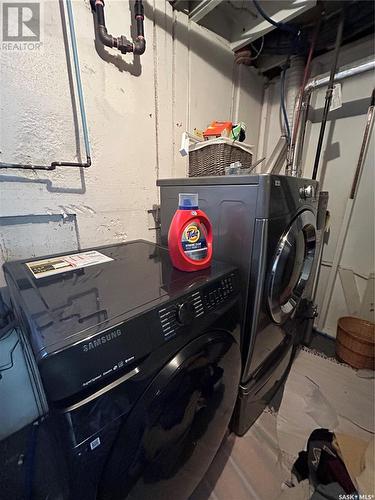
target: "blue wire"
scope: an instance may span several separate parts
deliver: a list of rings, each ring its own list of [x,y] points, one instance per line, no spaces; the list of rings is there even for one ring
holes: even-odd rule
[[[285,103],[285,81],[286,67],[285,65],[281,72],[280,89],[281,96],[280,102],[284,121],[286,130],[288,144],[290,144],[291,138],[290,126],[289,125],[287,113]]]
[[[265,12],[258,2],[258,0],[253,0],[254,5],[261,16],[272,25],[278,28],[288,32],[294,35],[291,44],[291,52],[293,52],[297,49],[297,45],[300,34],[300,29],[297,27],[289,25],[285,23],[275,21]],[[280,86],[280,102],[283,118],[285,124],[288,146],[291,141],[291,133],[286,109],[285,100],[285,77],[287,64],[282,68]]]
[[[260,5],[257,0],[253,0],[253,2],[260,15],[267,21],[274,26],[290,33],[297,34],[295,33],[299,32],[299,28],[293,26],[289,26],[288,24],[280,22],[278,22],[272,19],[263,9]]]

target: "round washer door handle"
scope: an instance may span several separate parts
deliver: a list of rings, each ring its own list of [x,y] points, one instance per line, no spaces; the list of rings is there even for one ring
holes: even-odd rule
[[[177,313],[176,318],[179,324],[183,325],[187,325],[191,324],[194,319],[195,315],[195,312],[193,304],[189,302],[185,302],[181,304],[178,304],[177,309]]]

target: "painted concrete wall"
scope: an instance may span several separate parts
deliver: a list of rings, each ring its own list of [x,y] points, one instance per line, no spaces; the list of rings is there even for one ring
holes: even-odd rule
[[[328,243],[324,246],[323,261],[317,295],[318,310],[322,309],[328,280],[337,246],[339,234],[344,222],[344,215],[359,154],[365,126],[367,109],[374,84],[374,76],[371,72],[345,80],[342,84],[343,107],[329,114],[320,166],[322,189],[329,191],[330,229]],[[374,319],[373,297],[373,279],[369,279],[374,271],[375,254],[374,249],[375,206],[374,201],[374,132],[373,132],[356,199],[342,255],[339,264],[339,269],[348,270],[352,277],[349,283],[343,283],[338,273],[324,323],[318,316],[317,323],[319,328],[330,335],[335,336],[338,318],[352,313],[355,300],[367,301],[359,315]],[[311,177],[320,126],[320,121],[324,104],[325,87],[314,93],[311,103],[310,121],[307,128],[304,159],[303,163],[304,169],[303,176]],[[259,149],[264,149],[270,155],[281,133],[279,109],[279,80],[274,80],[267,91],[269,96],[268,105],[269,125],[267,134],[260,140]],[[342,49],[339,64],[343,65],[372,56],[373,46],[372,41],[365,41]],[[331,53],[314,60],[313,75],[323,74],[331,68]]]
[[[223,40],[194,24],[189,24],[185,15],[173,12],[169,3],[162,0],[147,1],[145,6],[147,49],[142,58],[124,55],[95,43],[92,15],[88,1],[76,0],[73,4],[86,106],[92,150],[93,166],[84,171],[72,168],[60,168],[53,172],[33,172],[17,170],[0,170],[0,261],[23,257],[31,257],[138,238],[155,239],[154,221],[147,211],[158,201],[157,178],[186,175],[186,162],[178,153],[182,131],[196,127],[203,128],[213,119],[241,119],[249,124],[248,142],[257,145],[263,81],[252,69],[234,67],[233,55]],[[4,162],[29,162],[47,164],[54,160],[71,160],[84,159],[84,153],[69,42],[63,2],[46,1],[42,3],[43,15],[42,31],[44,44],[42,52],[12,52],[1,50],[0,95],[0,159]],[[112,0],[106,3],[106,19],[110,33],[130,35],[132,16],[128,2]],[[5,283],[0,275],[0,287]]]

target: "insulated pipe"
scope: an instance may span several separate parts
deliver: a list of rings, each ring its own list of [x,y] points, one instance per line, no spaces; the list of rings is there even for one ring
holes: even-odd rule
[[[340,15],[339,23],[337,31],[333,61],[330,74],[328,87],[326,93],[325,103],[322,120],[318,141],[312,176],[312,180],[317,178],[318,169],[321,153],[325,131],[327,120],[328,115],[333,93],[334,79],[337,67],[338,57],[340,50],[342,39],[344,24],[345,20],[344,11],[342,11]]]
[[[290,60],[290,64],[289,68],[286,73],[287,87],[286,101],[287,105],[287,111],[288,121],[292,131],[294,124],[294,115],[295,107],[298,95],[301,87],[305,65],[305,61],[303,57],[297,56],[292,56]]]
[[[301,169],[302,160],[303,146],[305,138],[307,120],[310,101],[311,97],[311,92],[302,96],[302,100],[300,108],[301,110],[300,115],[300,119],[301,125],[298,130],[298,134],[294,148],[292,151],[293,156],[292,165],[291,171],[293,176],[302,177],[302,167]]]
[[[286,100],[287,104],[287,114],[290,127],[290,141],[288,145],[286,168],[285,171],[286,175],[293,175],[291,167],[292,163],[291,159],[292,151],[294,148],[294,142],[293,140],[296,123],[295,122],[295,110],[298,103],[298,97],[301,91],[301,88],[305,65],[304,57],[293,56],[290,62],[290,66],[287,72],[287,77],[288,87]]]
[[[315,48],[317,38],[320,31],[321,22],[321,18],[320,16],[314,30],[306,63],[303,74],[302,82],[298,94],[295,106],[295,111],[292,123],[291,140],[287,153],[286,175],[300,176],[300,171],[296,168],[295,159],[296,142],[298,141],[298,136],[301,114],[305,115],[302,111],[303,104],[304,90],[310,74],[311,63]]]
[[[70,31],[71,42],[74,64],[76,80],[79,102],[85,148],[86,158],[86,162],[76,162],[54,161],[49,165],[20,164],[0,162],[0,169],[13,169],[36,170],[55,170],[57,166],[70,167],[87,168],[91,166],[91,156],[89,138],[83,94],[83,93],[78,54],[77,44],[74,25],[74,21],[71,3],[71,0],[66,0],[67,11]]]
[[[145,52],[146,44],[144,36],[144,12],[142,0],[136,0],[134,4],[134,10],[137,27],[137,35],[134,43],[130,41],[123,35],[116,37],[109,34],[108,33],[105,22],[104,7],[104,0],[91,0],[91,6],[96,16],[96,24],[95,28],[99,39],[105,46],[118,49],[123,54],[133,52],[134,54],[141,55]]]

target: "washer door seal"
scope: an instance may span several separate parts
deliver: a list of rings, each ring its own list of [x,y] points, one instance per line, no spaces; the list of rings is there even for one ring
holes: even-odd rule
[[[316,218],[311,211],[305,210],[296,217],[280,239],[278,243],[271,267],[268,295],[268,305],[270,314],[274,322],[278,324],[284,323],[291,315],[294,311],[302,295],[310,276],[314,259],[316,246]]]

